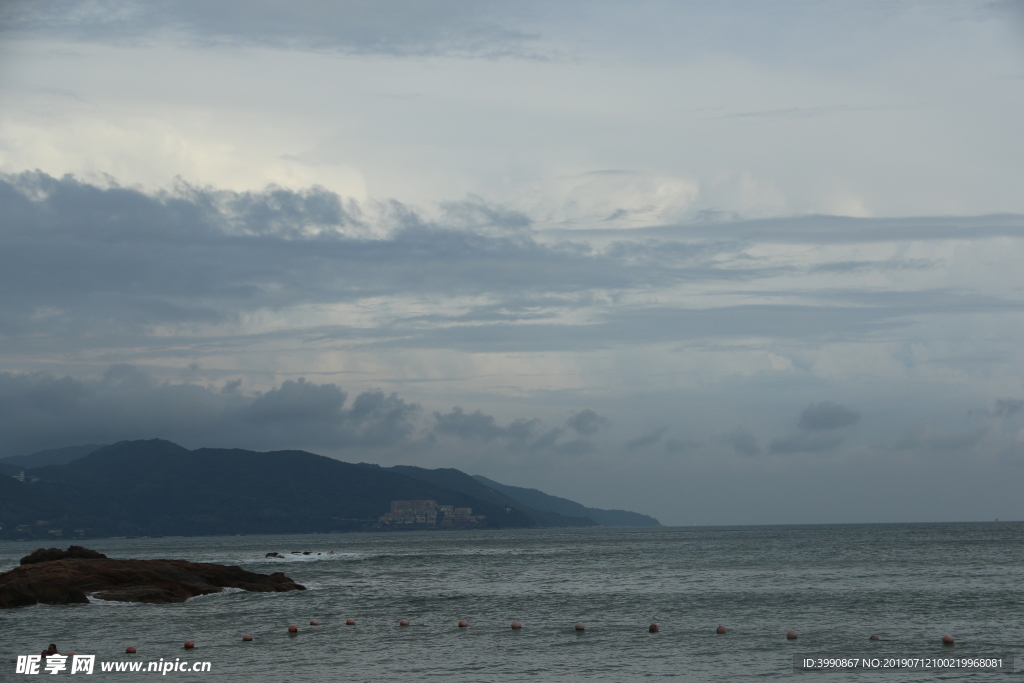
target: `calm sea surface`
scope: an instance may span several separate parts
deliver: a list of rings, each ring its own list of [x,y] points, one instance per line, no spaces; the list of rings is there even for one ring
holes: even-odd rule
[[[104,603],[0,610],[0,680],[31,680],[14,672],[17,654],[37,654],[48,644],[98,656],[97,661],[180,659],[211,661],[212,673],[167,673],[167,680],[187,681],[574,680],[617,681],[659,678],[699,681],[841,681],[1024,680],[1024,523],[988,523],[503,531],[91,540],[83,544],[117,558],[174,558],[239,565],[253,572],[283,571],[310,590],[280,594],[236,592],[199,597],[174,606]],[[1015,656],[1014,672],[793,672],[793,654],[868,657]],[[0,571],[8,570],[40,543],[0,543]],[[158,675],[98,672],[88,680],[125,680]],[[313,555],[266,560],[269,552],[311,551]],[[944,648],[939,641],[945,632],[956,636],[956,646]],[[788,628],[800,632],[797,641],[784,638]],[[190,653],[181,648],[187,638],[197,643]],[[288,636],[287,625],[299,624],[299,635]],[[508,627],[514,618],[524,625],[518,633]],[[123,654],[127,645],[138,647],[137,656]],[[585,633],[573,631],[577,620],[586,623]],[[730,629],[724,636],[714,633],[720,623]],[[652,621],[661,625],[658,633],[647,632]]]

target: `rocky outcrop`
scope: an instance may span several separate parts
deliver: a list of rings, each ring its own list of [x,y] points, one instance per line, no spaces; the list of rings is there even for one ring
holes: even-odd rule
[[[70,546],[66,551],[55,548],[46,549],[39,548],[29,555],[21,558],[20,564],[24,565],[70,558],[73,559],[105,559],[107,556],[96,551],[79,546]]]
[[[110,559],[99,553],[73,545],[68,551],[39,549],[22,560],[21,566],[0,575],[0,608],[20,607],[39,603],[50,604],[88,603],[90,595],[105,600],[151,603],[182,602],[190,597],[219,592],[229,587],[258,592],[280,592],[306,589],[282,573],[266,575],[245,571],[239,567],[179,560],[150,560]]]

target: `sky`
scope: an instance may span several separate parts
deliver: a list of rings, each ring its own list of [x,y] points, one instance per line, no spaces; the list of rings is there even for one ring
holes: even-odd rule
[[[348,461],[455,468],[600,507],[637,510],[673,525],[1024,520],[1024,8],[1022,0],[932,1],[476,1],[6,0],[0,11],[0,456],[79,444],[162,437],[192,448],[304,449]]]

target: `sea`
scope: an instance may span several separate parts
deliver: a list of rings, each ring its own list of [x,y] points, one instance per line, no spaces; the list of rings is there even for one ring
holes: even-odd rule
[[[625,681],[659,679],[687,681],[1024,681],[1024,522],[984,523],[559,529],[449,531],[181,538],[94,539],[81,543],[115,558],[174,558],[236,565],[258,573],[284,572],[309,590],[284,593],[223,592],[168,605],[101,602],[0,610],[0,681],[89,675],[89,680],[154,679],[251,683],[255,681]],[[38,654],[51,642],[61,651],[96,655],[94,673],[18,674],[17,656]],[[119,662],[210,663],[208,672],[100,671]],[[0,571],[6,571],[41,543],[0,542]],[[954,636],[954,645],[942,645],[945,633]],[[976,668],[998,659],[997,668]]]

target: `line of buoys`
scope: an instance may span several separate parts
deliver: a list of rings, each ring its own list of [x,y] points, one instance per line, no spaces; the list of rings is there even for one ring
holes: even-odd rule
[[[954,636],[946,634],[941,637],[942,645],[951,646],[955,643]],[[798,631],[791,629],[786,632],[786,637],[789,641],[798,639]],[[510,624],[511,630],[519,630],[523,628],[522,622],[514,620]],[[656,623],[651,623],[648,628],[649,633],[656,633],[660,631],[660,626]],[[586,629],[584,622],[576,622],[573,629],[578,632],[582,632]],[[729,630],[723,625],[717,625],[716,634],[726,634]],[[465,628],[469,626],[468,620],[462,619],[457,622],[458,628]],[[298,633],[298,627],[294,625],[288,625],[288,633],[293,635]],[[246,634],[242,636],[242,642],[251,642],[254,637],[250,634]],[[399,621],[399,626],[411,626],[410,619],[403,619]],[[184,648],[191,649],[195,647],[194,641],[188,640],[184,644]],[[125,651],[128,654],[135,654],[138,650],[133,646],[128,646]],[[882,640],[877,634],[871,634],[868,639],[873,642]],[[350,626],[356,625],[355,619],[349,618],[345,620],[345,625]],[[320,625],[319,620],[313,619],[308,623],[314,626]]]
[[[946,646],[952,646],[955,641],[954,637],[948,633],[941,637],[941,642]],[[798,639],[798,632],[790,628],[786,633],[786,637],[789,641]],[[585,632],[585,626],[583,622],[576,622],[573,629],[578,632]],[[660,626],[656,623],[651,623],[648,629],[650,633],[656,633],[660,631]],[[514,619],[511,623],[511,629],[516,630],[522,629],[522,623]],[[729,630],[723,625],[719,625],[716,629],[716,634],[725,634]],[[137,649],[133,645],[125,648],[125,654],[137,654]],[[294,625],[288,625],[288,634],[298,634],[298,627]],[[196,646],[192,640],[188,640],[184,642],[184,649],[192,649]],[[250,642],[254,639],[251,634],[246,634],[242,636],[242,642]],[[458,622],[458,627],[464,628],[469,626],[468,620],[463,619]],[[399,626],[410,626],[410,620],[404,618],[399,622]],[[873,634],[869,636],[869,640],[874,641],[882,640],[878,635]],[[344,624],[351,626],[356,624],[354,619],[348,618]],[[320,622],[313,618],[309,624],[316,626]],[[75,654],[70,652],[68,656],[72,656]]]

